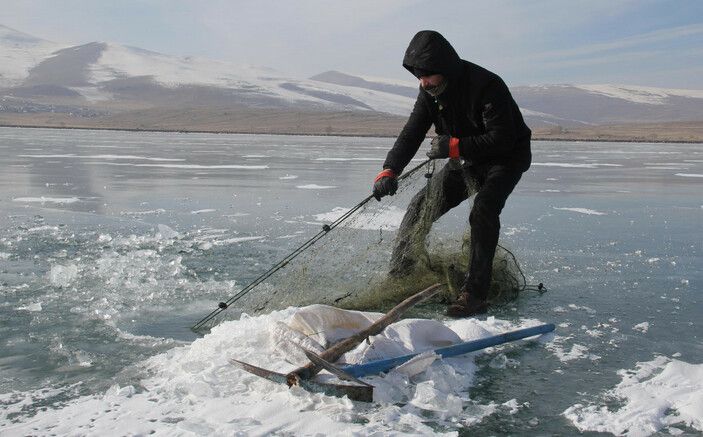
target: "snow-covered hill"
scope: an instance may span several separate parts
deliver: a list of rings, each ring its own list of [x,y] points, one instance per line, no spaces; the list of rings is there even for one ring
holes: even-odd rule
[[[20,85],[29,75],[29,70],[51,55],[51,53],[65,46],[37,38],[2,25],[0,25],[0,87],[8,87]]]
[[[41,40],[6,27],[0,27],[0,88],[21,88],[20,94],[25,97],[58,96],[69,97],[76,94],[91,102],[141,98],[162,103],[166,101],[182,105],[188,98],[198,104],[218,103],[263,106],[295,106],[331,110],[379,111],[394,114],[408,114],[414,100],[407,97],[386,92],[308,80],[292,79],[276,70],[196,57],[175,57],[138,48],[103,42],[96,42],[70,47]]]

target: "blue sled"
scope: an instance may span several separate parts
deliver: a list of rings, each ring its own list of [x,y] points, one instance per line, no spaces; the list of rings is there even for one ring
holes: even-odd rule
[[[481,339],[470,341],[436,349],[433,351],[438,355],[445,357],[451,357],[460,355],[509,342],[533,336],[551,332],[555,330],[555,325],[550,323],[518,330],[497,335]],[[406,362],[421,353],[414,353],[393,358],[374,361],[362,364],[341,366],[338,369],[351,376],[357,378],[365,376],[377,374],[388,371]]]

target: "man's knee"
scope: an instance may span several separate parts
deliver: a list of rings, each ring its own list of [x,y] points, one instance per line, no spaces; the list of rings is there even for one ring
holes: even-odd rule
[[[478,197],[475,200],[469,216],[469,221],[472,228],[478,226],[485,226],[489,225],[496,226],[500,226],[499,216],[502,209],[499,202],[492,201],[489,199]]]

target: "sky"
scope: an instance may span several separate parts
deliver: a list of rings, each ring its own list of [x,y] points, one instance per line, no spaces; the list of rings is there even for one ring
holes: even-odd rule
[[[462,58],[479,64],[499,74],[511,86],[549,84],[582,84],[609,83],[679,88],[703,89],[703,0],[494,0],[490,1],[348,0],[119,0],[0,0],[0,24],[51,41],[73,44],[101,41],[114,42],[177,56],[197,56],[272,68],[296,78],[304,78],[329,70],[338,70],[346,73],[406,80],[414,80],[401,64],[406,45],[417,31],[425,29],[437,30],[449,40]]]

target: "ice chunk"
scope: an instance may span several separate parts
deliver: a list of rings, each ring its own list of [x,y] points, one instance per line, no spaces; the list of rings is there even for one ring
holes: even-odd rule
[[[409,377],[414,376],[426,370],[436,360],[442,358],[433,351],[426,351],[416,356],[404,363],[394,369],[397,372],[403,373]]]
[[[645,333],[648,331],[650,324],[649,326],[649,322],[644,322],[634,325],[632,329],[635,330]]]
[[[178,237],[179,233],[168,226],[163,224],[158,224],[158,232],[157,239],[160,235],[161,238],[166,239],[173,239]]]
[[[67,266],[59,265],[53,265],[48,275],[49,282],[54,286],[59,287],[65,287],[71,284],[78,276],[78,268],[75,264],[71,264]]]
[[[20,311],[20,310],[24,311],[33,312],[41,312],[42,310],[42,305],[41,301],[36,303],[32,303],[27,305],[21,306],[16,308],[16,310]]]
[[[460,398],[450,393],[443,392],[436,389],[433,381],[428,381],[417,384],[414,396],[410,403],[415,406],[422,409],[432,411],[439,414],[442,419],[459,416],[462,412],[462,402]]]

